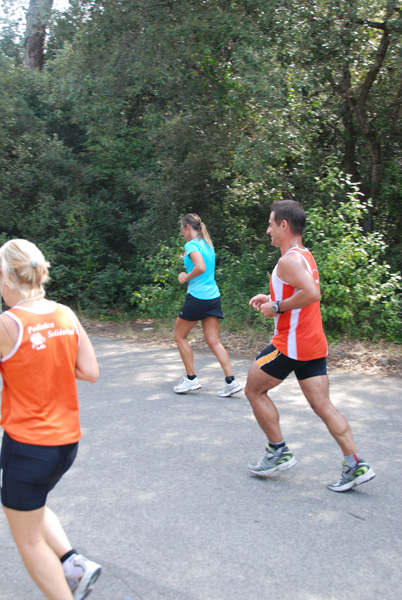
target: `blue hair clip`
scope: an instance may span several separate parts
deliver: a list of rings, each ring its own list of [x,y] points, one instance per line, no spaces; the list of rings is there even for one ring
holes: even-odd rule
[[[37,266],[37,262],[34,258],[31,262],[32,267],[36,268],[35,267]]]

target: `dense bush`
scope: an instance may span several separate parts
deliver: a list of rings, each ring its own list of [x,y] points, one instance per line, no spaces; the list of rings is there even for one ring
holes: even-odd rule
[[[307,229],[304,241],[314,254],[319,269],[322,298],[322,315],[325,328],[333,336],[347,335],[362,339],[377,339],[402,340],[402,315],[401,294],[402,280],[399,274],[393,272],[386,260],[387,246],[381,233],[363,233],[362,223],[368,208],[362,204],[357,186],[338,172],[330,174],[325,180],[317,181],[318,186],[329,196],[342,190],[346,199],[338,205],[310,208],[307,217]]]
[[[134,291],[132,297],[132,303],[137,309],[139,315],[154,318],[172,318],[178,314],[182,302],[183,304],[186,287],[179,284],[177,278],[178,274],[184,269],[183,264],[183,243],[177,238],[171,238],[170,245],[161,244],[153,256],[141,259],[141,266],[144,273],[146,273],[146,278],[150,283],[140,286],[139,290]]]

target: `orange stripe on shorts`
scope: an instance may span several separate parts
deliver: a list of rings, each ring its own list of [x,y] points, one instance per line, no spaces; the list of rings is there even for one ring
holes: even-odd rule
[[[274,351],[267,355],[263,356],[256,360],[257,363],[260,368],[262,367],[273,360],[278,356],[279,352],[276,348]]]

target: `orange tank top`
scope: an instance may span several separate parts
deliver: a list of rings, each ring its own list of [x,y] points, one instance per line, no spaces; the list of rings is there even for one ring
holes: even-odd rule
[[[274,318],[275,324],[275,329],[272,343],[281,353],[293,359],[306,361],[325,357],[328,353],[328,348],[322,324],[320,302],[318,301],[303,308],[290,310],[278,315]],[[297,290],[292,286],[278,277],[276,264],[271,277],[270,286],[271,299],[280,301],[292,296]],[[296,252],[302,256],[309,271],[319,286],[319,279],[317,267],[313,255],[305,248],[296,248],[292,248],[287,252]]]
[[[75,367],[79,341],[79,334],[69,314],[63,305],[54,303],[54,311],[44,314],[36,314],[18,306],[5,312],[18,324],[19,332],[17,341],[12,351],[0,360],[0,370],[3,380],[1,415],[0,424],[12,439],[20,442],[38,445],[62,445],[77,442],[81,437]]]

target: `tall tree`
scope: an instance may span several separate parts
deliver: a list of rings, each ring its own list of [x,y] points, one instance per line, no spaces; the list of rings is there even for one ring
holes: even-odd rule
[[[345,165],[349,173],[356,177],[358,171],[357,158],[347,151],[356,140],[352,120],[354,116],[368,152],[369,160],[369,166],[366,187],[363,191],[366,198],[371,198],[372,202],[365,224],[367,230],[372,231],[373,227],[372,214],[377,208],[384,173],[381,131],[377,125],[369,103],[369,96],[387,58],[390,48],[400,32],[400,6],[396,0],[388,0],[379,12],[379,18],[375,20],[360,15],[354,2],[350,2],[349,11],[343,14],[344,28],[350,36],[353,29],[365,28],[370,42],[375,49],[371,56],[367,56],[366,63],[360,72],[358,80],[353,84],[351,72],[353,68],[349,56],[344,62],[342,76],[338,82],[331,74],[329,78],[334,91],[344,100],[345,139]],[[400,93],[401,87],[399,85],[396,115],[400,108]],[[374,30],[378,35],[370,36],[370,30]],[[395,96],[391,101],[395,104]]]
[[[31,0],[26,15],[25,49],[24,64],[29,70],[37,69],[42,70],[44,63],[46,28],[50,18],[53,0]]]

